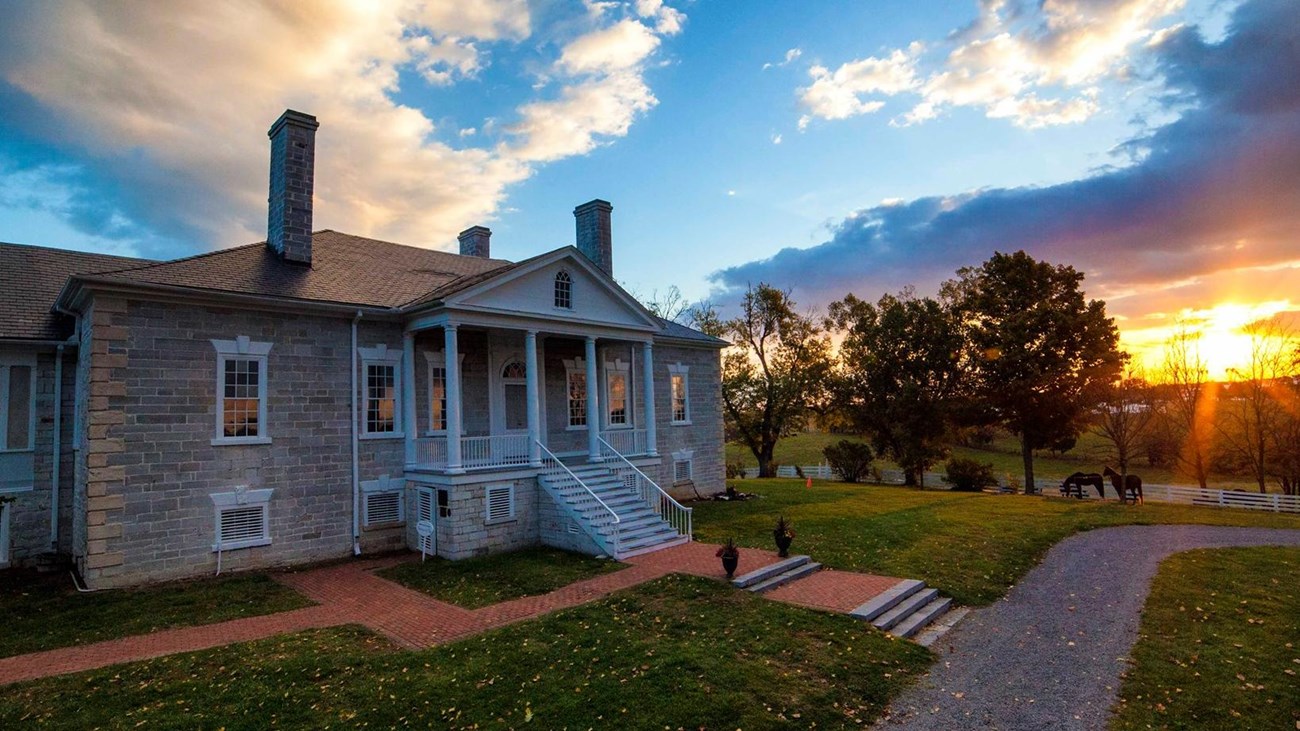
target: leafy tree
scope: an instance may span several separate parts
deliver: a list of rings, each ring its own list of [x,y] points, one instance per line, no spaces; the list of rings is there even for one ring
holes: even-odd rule
[[[1100,300],[1086,300],[1080,286],[1084,276],[1069,266],[1039,262],[1022,251],[1011,254],[997,253],[977,268],[965,268],[943,286],[943,297],[955,309],[967,338],[963,359],[976,409],[972,417],[984,423],[999,423],[1020,437],[1026,492],[1034,491],[1033,451],[1079,435],[1086,426],[1086,418],[1121,372],[1124,358],[1118,349],[1118,330]]]
[[[1219,422],[1219,433],[1228,451],[1256,482],[1259,492],[1267,492],[1266,484],[1276,457],[1274,450],[1279,433],[1285,430],[1287,418],[1286,408],[1287,388],[1295,374],[1294,353],[1291,344],[1294,335],[1269,321],[1251,324],[1248,330],[1251,346],[1247,362],[1230,372],[1236,382],[1232,384],[1232,396],[1223,407],[1223,417]]]
[[[958,358],[962,345],[961,333],[954,323],[951,312],[935,299],[915,297],[909,288],[896,296],[884,295],[875,305],[850,295],[830,306],[827,326],[845,333],[839,352],[839,367],[835,385],[835,404],[856,428],[869,436],[877,453],[888,456],[903,469],[907,485],[923,484],[925,470],[946,455],[959,379]]]
[[[758,462],[760,477],[775,477],[774,450],[779,438],[792,434],[804,425],[814,405],[822,399],[831,365],[830,342],[815,317],[798,313],[788,292],[761,283],[749,288],[742,299],[739,316],[723,321],[710,310],[697,319],[706,331],[730,341],[734,346],[723,355],[722,392],[728,431],[749,448]]]
[[[855,483],[859,481],[870,473],[873,457],[872,451],[869,445],[859,442],[847,440],[841,440],[836,444],[828,446],[823,449],[823,454],[832,470],[839,475],[844,482]]]
[[[1126,478],[1130,463],[1141,451],[1154,424],[1157,411],[1152,408],[1151,387],[1139,372],[1128,371],[1108,390],[1098,410],[1098,415],[1093,431],[1108,442],[1120,474]]]

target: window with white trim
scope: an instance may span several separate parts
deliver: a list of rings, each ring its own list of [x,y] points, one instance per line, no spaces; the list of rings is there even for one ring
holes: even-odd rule
[[[605,395],[607,407],[607,425],[612,426],[627,426],[631,423],[629,383],[629,364],[621,360],[605,362]]]
[[[485,489],[486,523],[492,523],[513,520],[515,516],[514,487],[513,483],[500,483],[502,484],[487,485]]]
[[[226,551],[271,544],[269,520],[269,503],[273,490],[269,488],[253,490],[240,486],[230,492],[211,494],[214,507],[214,551]]]
[[[679,363],[668,365],[670,377],[671,423],[676,424],[690,424],[689,377],[689,366],[684,366]]]
[[[672,454],[673,460],[673,484],[691,481],[693,478],[693,450],[681,450]]]
[[[400,363],[403,352],[399,349],[390,349],[385,343],[371,348],[358,348],[362,363],[362,437],[381,438],[402,436],[400,395],[401,391],[401,372]]]
[[[251,341],[250,337],[241,335],[232,340],[211,340],[217,354],[216,436],[212,441],[213,445],[234,444],[264,444],[270,442],[267,424],[268,354],[272,347],[271,343]]]
[[[572,280],[571,276],[567,271],[561,270],[555,275],[554,286],[554,306],[557,308],[568,309],[572,309]]]
[[[35,418],[36,370],[34,360],[24,359],[20,360],[0,361],[0,452],[29,451],[35,448]]]
[[[565,359],[566,378],[568,425],[568,429],[582,429],[587,427],[587,383],[584,358]]]
[[[363,507],[363,526],[370,527],[404,523],[404,487],[405,483],[403,478],[391,478],[386,475],[374,480],[361,482],[361,488],[364,496]]]
[[[428,378],[429,424],[428,429],[430,433],[440,433],[445,432],[447,425],[447,371],[444,353],[440,351],[426,351],[425,356],[427,363]],[[464,355],[460,354],[457,359],[463,364]]]

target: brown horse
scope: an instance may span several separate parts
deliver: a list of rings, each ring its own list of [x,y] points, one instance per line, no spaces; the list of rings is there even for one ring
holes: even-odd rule
[[[1104,500],[1104,479],[1101,474],[1076,472],[1065,478],[1060,489],[1063,496],[1074,494],[1081,500],[1084,496],[1083,488],[1090,485],[1096,488],[1100,498]]]
[[[1141,478],[1133,473],[1123,476],[1108,466],[1104,466],[1103,475],[1109,478],[1121,501],[1126,503],[1130,498],[1136,503],[1144,503],[1143,491]]]

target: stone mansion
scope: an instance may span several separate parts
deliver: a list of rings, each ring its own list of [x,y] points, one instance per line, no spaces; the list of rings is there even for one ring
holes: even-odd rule
[[[91,589],[408,548],[455,559],[539,544],[620,558],[690,540],[691,513],[677,498],[722,490],[724,471],[719,353],[725,342],[650,314],[612,278],[611,204],[597,199],[576,208],[576,243],[517,262],[490,258],[490,230],[477,225],[460,234],[459,255],[311,228],[316,118],[288,110],[272,125],[268,240],[171,261],[153,261],[0,243],[0,566],[70,560]]]

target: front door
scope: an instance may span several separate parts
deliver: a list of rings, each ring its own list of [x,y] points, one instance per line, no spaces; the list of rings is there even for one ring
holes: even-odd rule
[[[512,355],[504,359],[495,376],[492,422],[492,435],[503,437],[493,439],[493,458],[523,458],[528,452],[527,374],[525,362],[518,355]]]

